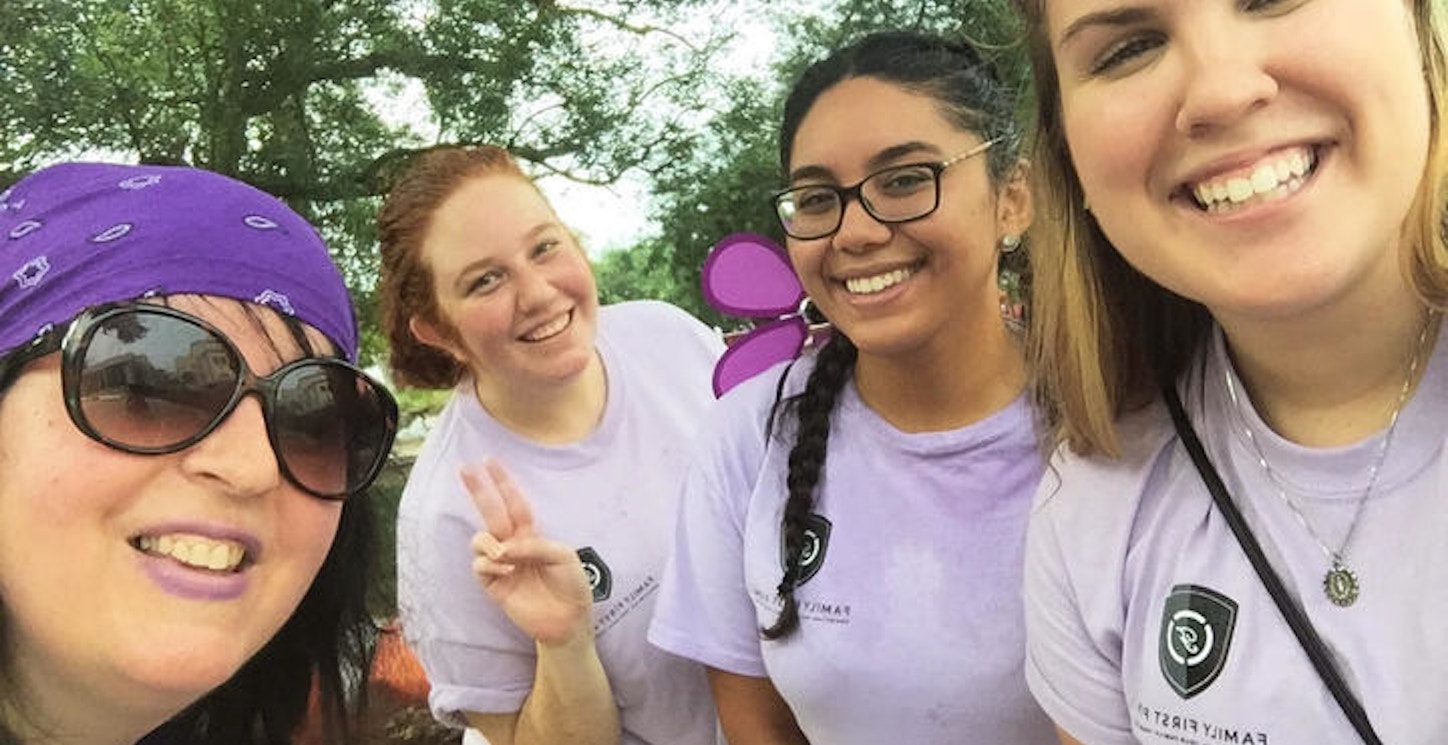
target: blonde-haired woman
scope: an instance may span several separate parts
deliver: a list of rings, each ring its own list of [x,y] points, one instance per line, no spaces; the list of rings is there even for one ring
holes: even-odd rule
[[[1290,0],[1246,3],[1229,0],[1018,0],[1028,24],[1038,83],[1039,151],[1046,219],[1035,243],[1034,357],[1040,394],[1062,444],[1040,493],[1027,548],[1028,679],[1067,743],[1439,741],[1448,725],[1447,647],[1428,620],[1448,613],[1448,547],[1444,445],[1448,435],[1448,361],[1438,343],[1448,278],[1442,223],[1447,162],[1443,5],[1435,0]]]

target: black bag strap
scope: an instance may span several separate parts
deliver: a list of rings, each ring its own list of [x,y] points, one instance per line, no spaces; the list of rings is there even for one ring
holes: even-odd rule
[[[1218,473],[1210,461],[1182,406],[1174,384],[1163,383],[1162,391],[1177,432],[1217,506],[1253,567],[1321,678],[1360,737],[1369,745],[1382,745],[1364,709],[1335,666],[1326,647],[1304,611],[1288,594],[1282,581],[1270,564],[1261,547],[1234,503]]]

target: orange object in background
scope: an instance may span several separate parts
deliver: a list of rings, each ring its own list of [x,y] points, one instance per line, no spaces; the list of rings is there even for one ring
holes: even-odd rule
[[[395,716],[410,709],[419,710],[424,719],[431,719],[427,713],[427,701],[430,685],[421,664],[404,641],[398,622],[394,619],[384,624],[379,631],[376,649],[368,680],[368,708],[363,727],[363,742],[406,742],[386,736],[388,725]],[[294,745],[322,745],[323,741],[318,711],[319,707],[318,692],[315,686],[312,691],[308,718],[293,740]]]
[[[423,668],[404,640],[398,622],[394,620],[385,625],[379,636],[377,649],[370,676],[370,692],[374,697],[373,701],[380,704],[384,701],[401,705],[426,705],[430,687]]]

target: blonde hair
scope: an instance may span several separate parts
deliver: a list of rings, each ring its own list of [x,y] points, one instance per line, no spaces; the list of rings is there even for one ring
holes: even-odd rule
[[[1116,418],[1155,400],[1158,379],[1175,379],[1206,340],[1212,324],[1205,306],[1169,292],[1125,263],[1088,212],[1065,138],[1057,77],[1042,0],[1014,0],[1026,23],[1037,101],[1034,155],[1039,220],[1033,232],[1034,281],[1029,349],[1037,403],[1052,445],[1063,443],[1079,454],[1119,454]],[[1445,190],[1448,186],[1448,138],[1444,125],[1448,112],[1448,65],[1445,59],[1446,11],[1437,0],[1413,0],[1416,28],[1430,104],[1430,140],[1423,177],[1403,224],[1402,261],[1405,275],[1426,305],[1448,308],[1448,217],[1445,213]]]

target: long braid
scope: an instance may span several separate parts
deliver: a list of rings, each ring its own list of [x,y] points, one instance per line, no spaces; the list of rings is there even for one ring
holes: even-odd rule
[[[783,605],[774,625],[761,630],[763,637],[773,640],[783,638],[799,626],[798,606],[794,594],[803,570],[806,523],[813,506],[815,490],[826,459],[831,417],[840,393],[852,373],[858,350],[846,336],[837,332],[818,354],[816,365],[809,377],[804,390],[790,403],[796,416],[795,441],[789,453],[787,482],[788,496],[782,523],[785,552],[783,577],[777,589]]]
[[[846,79],[869,78],[891,83],[907,91],[926,95],[942,106],[942,114],[959,129],[996,142],[986,159],[991,183],[999,188],[1016,170],[1018,150],[1012,95],[996,73],[971,45],[911,31],[875,32],[811,65],[795,83],[785,101],[778,142],[782,172],[787,180],[801,123],[823,93]],[[794,412],[797,425],[788,461],[787,498],[783,517],[784,573],[777,590],[783,605],[775,625],[761,630],[765,639],[781,639],[799,626],[799,610],[794,594],[805,573],[803,562],[808,524],[827,451],[830,419],[840,393],[852,373],[858,353],[854,343],[837,329],[831,342],[821,349],[803,392],[783,403]]]

